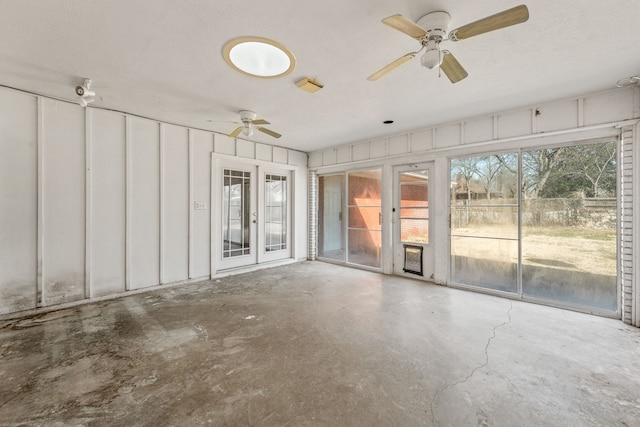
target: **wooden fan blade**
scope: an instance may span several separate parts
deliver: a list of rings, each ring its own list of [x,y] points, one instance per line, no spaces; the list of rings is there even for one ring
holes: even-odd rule
[[[414,58],[417,54],[417,52],[413,52],[405,55],[397,59],[376,72],[369,76],[367,80],[374,81],[380,78],[401,65],[410,60]]]
[[[382,22],[387,25],[410,36],[411,37],[419,40],[423,38],[427,35],[427,32],[422,28],[413,22],[405,18],[401,14],[397,14],[383,19]]]
[[[258,127],[257,129],[262,132],[266,134],[275,138],[280,138],[282,135],[278,133],[263,127]]]
[[[271,123],[263,119],[256,119],[258,120],[254,120],[251,122],[255,125],[262,125],[269,124]]]
[[[241,132],[243,130],[243,126],[241,126],[237,128],[232,132],[227,136],[234,138],[238,136]]]
[[[442,51],[443,56],[443,60],[440,66],[441,69],[453,84],[467,77],[468,73],[467,72],[450,52],[445,50],[446,51]]]
[[[506,10],[455,29],[449,34],[449,38],[454,41],[465,39],[492,31],[522,23],[527,21],[529,17],[528,9],[526,5],[520,5],[513,8]]]

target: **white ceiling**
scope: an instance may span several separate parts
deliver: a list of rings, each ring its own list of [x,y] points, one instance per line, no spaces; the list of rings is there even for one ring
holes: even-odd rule
[[[451,14],[451,29],[522,3],[514,0],[330,0],[318,1],[289,0],[1,0],[0,5],[0,84],[58,98],[74,100],[74,86],[91,77],[98,99],[94,105],[197,128],[229,133],[236,125],[208,120],[237,121],[237,110],[250,109],[271,122],[270,128],[284,135],[278,141],[258,132],[252,139],[304,151],[375,138],[465,118],[614,87],[617,80],[640,73],[640,0],[526,0],[531,16],[527,23],[446,45],[468,71],[470,77],[454,85],[436,71],[423,69],[417,58],[375,82],[367,81],[367,76],[403,54],[417,50],[419,43],[379,22],[395,12],[415,21],[430,11],[445,10]],[[224,44],[232,38],[254,35],[273,39],[288,47],[296,56],[297,66],[290,75],[276,79],[257,79],[238,73],[225,63],[221,54]],[[308,75],[326,86],[312,95],[296,87],[295,82]],[[381,124],[386,119],[396,120],[391,126]]]

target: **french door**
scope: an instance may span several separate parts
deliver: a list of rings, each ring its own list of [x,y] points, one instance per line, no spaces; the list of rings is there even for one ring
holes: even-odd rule
[[[290,171],[224,160],[216,159],[212,181],[213,199],[220,202],[212,210],[212,272],[248,266],[264,262],[279,260],[291,257],[291,202],[291,184]]]

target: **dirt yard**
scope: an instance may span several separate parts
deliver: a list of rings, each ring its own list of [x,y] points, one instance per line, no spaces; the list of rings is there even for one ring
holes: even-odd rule
[[[523,264],[540,265],[555,268],[585,272],[594,274],[615,276],[617,259],[616,242],[616,234],[614,230],[584,229],[565,227],[533,228],[527,227],[523,230],[522,249]],[[510,241],[486,239],[455,239],[454,255],[505,261],[517,262],[517,230],[514,226],[492,227],[455,228],[451,233],[460,236],[467,236],[490,237],[508,239],[515,239]]]

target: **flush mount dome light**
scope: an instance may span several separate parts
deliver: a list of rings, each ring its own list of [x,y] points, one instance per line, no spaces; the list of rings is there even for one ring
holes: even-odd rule
[[[240,37],[232,40],[225,45],[223,51],[223,57],[228,64],[235,69],[241,72],[255,77],[270,78],[282,77],[290,73],[295,68],[295,57],[289,50],[282,45],[272,40],[258,37]]]

